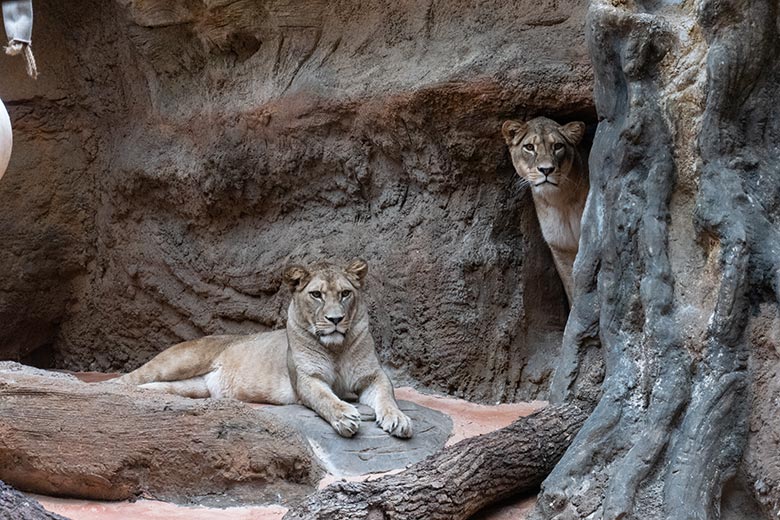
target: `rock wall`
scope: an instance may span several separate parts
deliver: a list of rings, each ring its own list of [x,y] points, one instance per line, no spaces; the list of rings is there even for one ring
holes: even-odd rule
[[[21,61],[1,57],[0,95],[8,104],[18,140],[9,170],[0,187],[0,353],[5,358],[75,369],[112,370],[133,368],[172,343],[210,333],[238,333],[283,326],[288,297],[279,277],[283,264],[327,258],[344,262],[358,255],[369,261],[373,330],[383,361],[396,372],[394,378],[481,401],[528,399],[544,394],[565,323],[567,301],[538,228],[529,193],[518,187],[499,131],[503,118],[547,115],[558,119],[595,121],[591,92],[592,75],[583,36],[585,0],[486,2],[408,0],[399,2],[304,1],[152,2],[78,0],[65,4],[44,0],[36,3],[35,49],[42,75],[36,83],[24,78]]]
[[[767,518],[777,518],[780,514],[780,448],[780,426],[777,413],[777,408],[780,401],[780,316],[776,305],[765,304],[756,309],[748,331],[750,344],[754,347],[749,365],[752,376],[752,388],[749,405],[751,409],[748,440],[739,477],[744,478],[750,492],[757,500]]]

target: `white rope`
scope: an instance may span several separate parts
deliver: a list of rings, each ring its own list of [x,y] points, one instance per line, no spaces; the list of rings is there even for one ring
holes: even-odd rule
[[[8,44],[5,48],[6,55],[17,55],[22,54],[25,60],[27,73],[31,78],[36,79],[38,75],[36,62],[31,49],[33,17],[33,11],[32,0],[0,0],[0,6],[2,10],[3,22]]]
[[[36,62],[29,43],[12,40],[5,48],[6,55],[16,55],[23,54],[25,60],[27,75],[34,79],[37,79],[38,74]]]

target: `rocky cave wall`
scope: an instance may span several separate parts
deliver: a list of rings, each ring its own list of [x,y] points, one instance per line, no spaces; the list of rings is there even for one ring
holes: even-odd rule
[[[543,397],[567,316],[566,299],[539,231],[530,197],[517,183],[499,131],[504,118],[547,115],[563,121],[581,119],[593,124],[592,74],[584,41],[585,0],[494,2],[440,1],[365,2],[145,1],[36,1],[34,47],[42,76],[35,82],[25,78],[20,61],[1,57],[0,96],[6,101],[17,134],[12,162],[0,186],[0,352],[3,358],[79,370],[127,370],[175,342],[211,333],[237,333],[283,327],[288,297],[279,273],[286,262],[363,257],[369,262],[373,331],[382,358],[397,379],[485,402]]]

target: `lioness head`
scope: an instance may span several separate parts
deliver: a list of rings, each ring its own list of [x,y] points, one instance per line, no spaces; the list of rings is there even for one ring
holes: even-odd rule
[[[572,122],[562,126],[551,120],[543,117],[539,117],[523,123],[511,120],[506,121],[502,127],[502,133],[507,143],[516,172],[530,184],[535,194],[549,195],[565,189],[572,183],[578,183],[580,179],[572,179],[570,175],[574,166],[574,162],[578,157],[576,146],[584,137],[585,125],[581,122]]]
[[[298,265],[287,267],[284,273],[284,279],[293,293],[293,303],[297,316],[305,321],[309,331],[325,346],[341,346],[356,316],[360,301],[360,293],[368,268],[366,261],[358,259],[352,261],[345,268],[325,263],[316,264],[308,269]]]

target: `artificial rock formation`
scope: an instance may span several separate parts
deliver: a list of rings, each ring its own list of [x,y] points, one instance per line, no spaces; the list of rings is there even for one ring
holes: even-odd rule
[[[776,100],[779,94],[778,2],[744,0],[677,2],[594,0],[589,7],[588,30],[595,75],[595,98],[600,119],[590,158],[591,190],[582,223],[582,237],[575,267],[575,299],[564,337],[562,359],[551,386],[551,400],[596,404],[594,409],[544,483],[533,518],[540,520],[600,519],[749,520],[776,518],[780,513],[777,419],[780,276],[780,120]],[[514,426],[451,448],[448,455],[458,468],[442,463],[451,475],[437,480],[438,467],[411,467],[407,480],[421,484],[406,492],[413,496],[439,485],[445,498],[464,492],[461,475],[495,475],[510,462],[489,457],[494,443],[529,442]],[[414,514],[397,515],[394,509],[373,506],[369,495],[342,485],[308,499],[305,519],[328,518],[327,505],[333,495],[367,513],[367,518],[417,518]],[[473,451],[487,454],[477,465],[464,456]],[[385,496],[392,488],[374,485],[371,496]],[[472,502],[485,503],[489,488]],[[404,473],[392,477],[407,483]],[[507,491],[496,488],[495,499]]]
[[[764,514],[778,515],[778,489],[766,485],[777,480],[777,456],[742,467],[780,426],[763,403],[772,398],[767,370],[778,367],[777,355],[768,357],[766,341],[757,341],[760,331],[777,324],[780,299],[780,171],[776,144],[780,131],[777,121],[778,3],[769,1],[705,1],[692,4],[591,2],[588,19],[589,41],[596,76],[595,97],[601,120],[591,155],[591,193],[583,225],[582,246],[575,267],[575,283],[581,296],[575,302],[564,342],[564,364],[556,376],[552,398],[578,398],[578,369],[592,366],[584,361],[590,344],[598,338],[604,358],[605,377],[597,407],[542,488],[537,518],[584,518],[594,513],[605,520],[635,517],[688,519],[757,518],[757,501],[764,505]],[[751,390],[752,375],[760,375]]]
[[[500,136],[501,121],[544,114],[558,119],[594,121],[590,69],[582,31],[586,1],[566,0],[476,3],[462,1],[350,2],[230,2],[36,1],[35,51],[41,73],[36,83],[27,79],[21,63],[1,58],[0,95],[8,104],[18,140],[9,171],[0,184],[0,351],[3,357],[73,369],[130,370],[171,344],[210,333],[241,333],[283,326],[288,296],[279,274],[287,261],[342,260],[361,255],[371,264],[372,327],[381,357],[400,379],[485,402],[539,397],[547,387],[565,322],[566,299],[540,234],[529,195],[517,183]]]
[[[442,449],[453,432],[453,424],[450,417],[438,411],[407,401],[398,401],[399,408],[412,420],[414,434],[412,438],[402,439],[389,435],[376,424],[376,414],[369,406],[355,403],[361,415],[361,423],[357,434],[349,438],[342,437],[314,411],[301,405],[275,406],[263,407],[263,411],[296,429],[312,448],[319,463],[331,476],[340,477],[374,474],[397,470],[418,462]]]
[[[46,510],[36,501],[5,484],[4,482],[0,481],[0,519],[5,520],[68,520],[61,516],[50,512]]]
[[[478,400],[520,399],[543,393],[552,373],[565,315],[565,298],[540,236],[528,194],[517,189],[498,129],[503,118],[539,115],[593,121],[590,66],[582,44],[585,2],[332,2],[150,2],[81,0],[61,4],[46,0],[36,5],[36,52],[42,73],[37,83],[27,82],[20,64],[9,62],[0,86],[17,132],[16,152],[0,187],[0,346],[4,356],[74,368],[132,368],[169,344],[208,333],[239,332],[282,326],[287,295],[280,287],[279,267],[288,261],[364,256],[370,262],[373,329],[381,356],[401,378]],[[737,0],[662,1],[601,0],[591,2],[589,25],[600,124],[590,161],[592,192],[584,218],[581,254],[575,267],[576,295],[551,391],[553,399],[598,404],[573,444],[544,483],[539,518],[702,518],[776,515],[780,511],[777,400],[779,214],[777,2]]]

